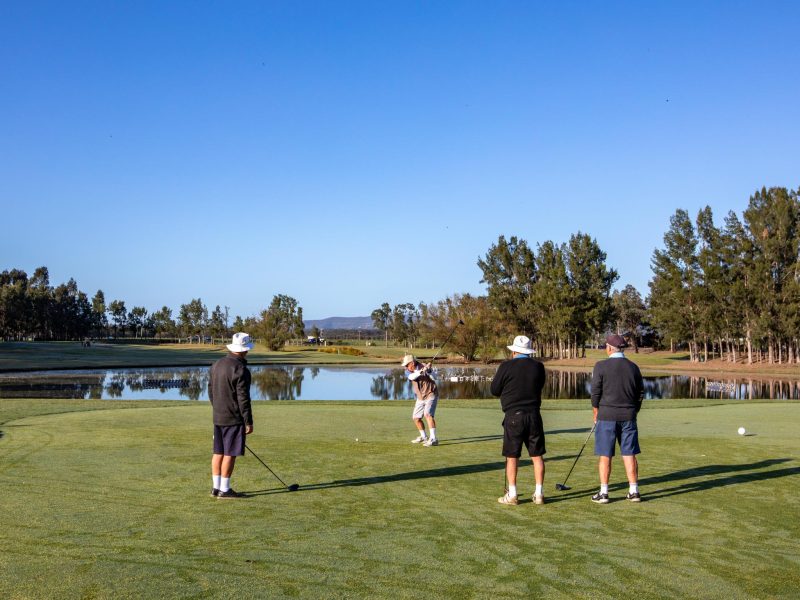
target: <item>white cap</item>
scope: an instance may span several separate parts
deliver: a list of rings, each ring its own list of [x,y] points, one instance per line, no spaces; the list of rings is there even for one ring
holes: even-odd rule
[[[415,359],[413,355],[409,354],[408,354],[403,357],[401,364],[401,366],[405,367],[406,366],[410,363],[415,362]]]
[[[251,340],[249,334],[241,332],[233,334],[232,343],[227,345],[228,350],[235,353],[246,352],[252,349],[254,345]]]
[[[513,344],[506,347],[513,352],[524,354],[533,354],[533,351],[531,347],[531,340],[526,336],[522,335],[514,338]]]

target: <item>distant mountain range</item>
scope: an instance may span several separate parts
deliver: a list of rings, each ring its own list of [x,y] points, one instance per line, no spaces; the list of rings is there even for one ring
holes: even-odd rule
[[[375,329],[371,317],[330,317],[325,319],[313,320],[304,320],[305,329],[307,333],[315,326],[323,331],[328,330],[354,330],[363,329],[361,330]]]

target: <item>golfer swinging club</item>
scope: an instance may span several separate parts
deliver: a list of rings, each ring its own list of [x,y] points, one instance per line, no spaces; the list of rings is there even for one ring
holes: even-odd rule
[[[213,438],[212,473],[212,485],[211,496],[220,499],[232,499],[245,497],[230,487],[230,480],[235,464],[236,456],[244,456],[245,444],[245,435],[253,433],[253,422],[250,397],[251,373],[247,367],[246,354],[253,346],[249,334],[239,332],[233,335],[232,343],[227,345],[229,354],[215,362],[211,368],[208,391],[213,413],[214,434]]]
[[[415,444],[421,443],[427,447],[438,446],[438,440],[436,434],[435,412],[438,401],[438,390],[435,382],[430,375],[431,369],[430,363],[424,365],[416,360],[414,356],[409,354],[404,356],[401,364],[406,369],[408,378],[411,382],[416,398],[412,419],[419,432],[419,436],[411,442]],[[423,415],[428,424],[430,436],[426,436],[423,420]]]
[[[506,459],[506,474],[508,489],[503,497],[497,499],[499,503],[507,505],[518,505],[518,499],[516,482],[518,466],[522,445],[526,446],[528,453],[532,460],[536,486],[532,499],[535,504],[544,504],[543,483],[545,472],[543,456],[546,452],[543,424],[540,412],[541,402],[541,394],[545,381],[545,370],[542,363],[532,358],[531,340],[525,336],[517,336],[512,345],[507,347],[512,353],[512,358],[504,362],[499,366],[491,384],[491,394],[500,397],[501,407],[504,413],[503,426],[504,430],[502,454]]]

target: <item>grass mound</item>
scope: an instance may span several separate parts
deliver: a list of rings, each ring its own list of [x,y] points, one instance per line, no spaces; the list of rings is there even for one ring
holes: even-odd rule
[[[0,588],[6,598],[153,598],[157,597],[264,598],[565,598],[616,597],[791,598],[800,587],[797,552],[800,469],[796,431],[800,404],[733,404],[642,411],[641,505],[625,502],[622,464],[615,460],[609,506],[595,506],[587,499],[597,488],[595,463],[589,446],[569,479],[572,491],[556,492],[591,425],[589,410],[563,410],[551,402],[544,414],[548,450],[545,506],[532,505],[532,469],[527,461],[518,481],[525,502],[514,508],[496,503],[503,490],[500,415],[496,402],[443,401],[437,414],[441,444],[437,449],[412,446],[411,403],[256,403],[254,433],[247,442],[286,483],[300,483],[300,491],[288,493],[254,457],[239,458],[232,482],[250,497],[222,502],[209,497],[210,409],[206,403],[142,403],[125,411],[115,402],[0,401],[0,533]],[[736,435],[741,424],[755,435]]]

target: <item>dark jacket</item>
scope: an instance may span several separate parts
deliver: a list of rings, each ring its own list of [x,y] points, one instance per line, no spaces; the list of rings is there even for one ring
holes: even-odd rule
[[[208,391],[213,410],[213,423],[220,426],[243,425],[253,425],[250,396],[251,375],[245,359],[231,353],[215,362],[211,368]]]
[[[598,409],[597,419],[608,421],[623,421],[634,420],[641,407],[644,389],[641,373],[637,365],[624,357],[618,357],[599,361],[594,367],[591,386],[591,398],[592,406]]]
[[[542,363],[531,358],[515,358],[501,363],[491,383],[490,391],[495,396],[499,396],[503,413],[513,410],[523,410],[527,412],[538,411],[541,405],[541,394],[545,381],[545,370]]]

